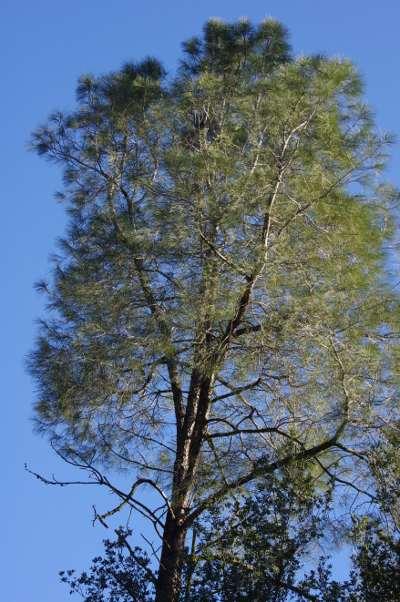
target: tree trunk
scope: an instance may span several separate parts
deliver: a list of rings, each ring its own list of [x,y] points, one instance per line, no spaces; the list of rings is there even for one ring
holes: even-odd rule
[[[193,369],[185,416],[181,432],[178,431],[178,447],[175,461],[173,490],[171,500],[172,507],[175,513],[168,510],[165,522],[158,578],[156,586],[156,593],[155,602],[178,602],[182,588],[182,564],[188,527],[182,524],[188,510],[188,496],[193,484],[193,480],[197,469],[200,451],[206,425],[206,418],[209,405],[209,394],[212,378],[209,376],[203,377],[199,370]]]
[[[156,593],[155,602],[178,602],[181,589],[181,578],[182,564],[187,528],[179,525],[176,519],[175,520],[168,510],[165,525],[158,577],[156,588]]]

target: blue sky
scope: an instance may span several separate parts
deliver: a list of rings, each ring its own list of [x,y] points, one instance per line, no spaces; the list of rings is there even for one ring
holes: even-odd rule
[[[256,21],[271,15],[288,26],[296,53],[322,52],[351,58],[358,66],[366,81],[366,98],[375,111],[378,126],[400,136],[399,96],[400,4],[397,0],[338,0],[331,2],[308,0],[240,0],[204,0],[200,2],[165,0],[107,0],[2,0],[0,11],[1,115],[0,139],[2,212],[0,244],[1,296],[1,361],[3,402],[0,439],[1,479],[0,513],[3,537],[0,565],[4,572],[2,580],[2,600],[9,602],[62,602],[70,599],[68,592],[57,580],[57,570],[71,567],[84,568],[99,550],[101,539],[108,534],[100,527],[92,528],[91,504],[108,509],[111,499],[92,488],[58,489],[44,486],[24,472],[24,462],[39,471],[65,476],[69,473],[53,455],[47,443],[32,433],[31,404],[34,397],[33,385],[24,370],[24,358],[32,344],[35,331],[35,320],[43,310],[42,301],[33,290],[33,283],[48,272],[48,257],[64,227],[63,209],[53,200],[53,192],[61,187],[58,170],[26,151],[30,133],[53,109],[73,107],[76,80],[82,72],[102,73],[119,67],[123,61],[154,55],[162,59],[168,69],[173,70],[179,55],[181,41],[198,33],[207,17],[218,16],[231,21],[245,15]],[[396,144],[388,172],[390,179],[399,186],[399,148]]]

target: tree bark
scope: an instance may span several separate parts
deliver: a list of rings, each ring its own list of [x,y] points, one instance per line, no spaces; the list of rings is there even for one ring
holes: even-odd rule
[[[170,511],[168,511],[165,524],[157,584],[156,585],[156,593],[155,602],[178,602],[181,589],[181,579],[182,565],[187,527],[181,526],[176,518],[173,517]]]

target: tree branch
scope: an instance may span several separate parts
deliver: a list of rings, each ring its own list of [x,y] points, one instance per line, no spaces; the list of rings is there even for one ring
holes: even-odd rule
[[[266,465],[262,461],[258,461],[252,471],[225,485],[202,501],[185,519],[185,524],[190,526],[197,517],[210,506],[223,497],[230,491],[238,488],[265,474],[269,474],[292,463],[303,460],[310,459],[335,446],[336,440],[335,436],[319,444],[296,454],[291,454],[281,459]]]

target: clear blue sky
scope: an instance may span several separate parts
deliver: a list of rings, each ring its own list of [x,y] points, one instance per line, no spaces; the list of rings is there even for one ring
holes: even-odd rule
[[[349,57],[358,65],[366,81],[366,96],[375,111],[379,127],[400,134],[399,96],[400,4],[398,0],[337,0],[333,2],[310,0],[204,0],[196,2],[188,0],[67,0],[2,0],[0,11],[1,113],[1,193],[2,199],[0,253],[2,294],[0,298],[2,394],[3,398],[0,441],[1,477],[0,514],[2,537],[0,568],[3,572],[0,598],[6,602],[62,602],[70,599],[67,589],[57,583],[57,570],[71,567],[84,568],[99,550],[105,529],[91,526],[91,503],[107,508],[110,502],[93,489],[58,489],[43,486],[24,472],[24,461],[39,471],[65,476],[67,471],[53,456],[46,442],[33,435],[30,421],[33,386],[24,370],[24,357],[31,346],[35,330],[34,320],[42,310],[41,300],[32,289],[33,282],[47,273],[49,255],[54,248],[54,239],[64,231],[63,209],[53,201],[53,192],[61,186],[58,170],[25,151],[30,132],[54,109],[72,107],[76,80],[82,72],[102,73],[119,67],[122,62],[151,54],[161,58],[169,69],[173,69],[180,51],[180,41],[200,32],[203,22],[214,15],[231,21],[245,15],[256,21],[270,15],[284,22],[290,29],[294,48],[297,53],[321,52]],[[399,185],[399,150],[396,146],[389,172],[390,179]]]

